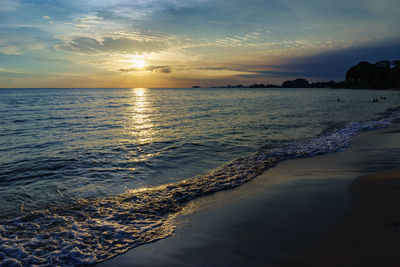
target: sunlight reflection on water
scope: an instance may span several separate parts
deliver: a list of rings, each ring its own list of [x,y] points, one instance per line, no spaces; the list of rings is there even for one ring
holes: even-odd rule
[[[144,88],[136,88],[131,90],[130,89],[131,96],[131,100],[133,105],[131,111],[131,116],[128,117],[129,122],[127,126],[128,128],[127,130],[138,143],[148,143],[153,141],[154,131],[154,125],[151,119],[150,114],[152,114],[151,106],[148,97],[147,93],[148,89]]]
[[[153,136],[157,135],[151,115],[153,113],[148,93],[149,89],[145,88],[134,88],[129,91],[130,97],[130,101],[132,105],[127,115],[127,122],[125,131],[128,132],[131,137],[132,142],[136,145],[142,145],[151,143],[154,141]],[[130,159],[134,162],[145,162],[148,158],[153,157],[159,153],[151,153],[146,153],[139,155],[135,155]]]

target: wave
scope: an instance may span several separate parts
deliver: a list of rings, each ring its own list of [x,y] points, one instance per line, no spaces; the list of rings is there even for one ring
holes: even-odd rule
[[[373,121],[349,123],[338,129],[332,129],[313,138],[299,141],[282,143],[272,148],[264,148],[249,157],[239,158],[206,175],[198,176],[175,183],[156,187],[131,190],[117,196],[78,200],[72,204],[62,204],[40,211],[33,212],[13,219],[6,219],[0,222],[0,259],[4,264],[49,266],[58,265],[68,266],[85,265],[91,265],[115,256],[137,246],[167,237],[173,233],[174,229],[172,218],[181,210],[185,203],[198,197],[241,185],[253,179],[268,169],[285,160],[301,157],[305,157],[341,151],[350,145],[353,137],[366,130],[380,128],[389,126],[398,115],[398,109],[392,110],[383,118]]]

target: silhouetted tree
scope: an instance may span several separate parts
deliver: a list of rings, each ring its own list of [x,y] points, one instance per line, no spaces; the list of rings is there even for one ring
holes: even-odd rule
[[[249,87],[251,88],[265,88],[266,87],[265,84],[254,84]]]
[[[346,74],[346,79],[345,84],[346,88],[358,88],[373,89],[371,88],[380,89],[384,89],[398,87],[396,75],[396,66],[394,69],[390,68],[391,64],[389,60],[382,60],[375,64],[372,64],[368,62],[361,62],[354,66],[349,69]]]
[[[392,66],[393,64],[395,68],[396,67],[400,65],[400,60],[395,60],[391,62]]]
[[[295,80],[291,80],[283,82],[282,85],[283,88],[307,88],[309,87],[309,83],[306,79],[300,78],[299,78]]]
[[[394,67],[392,70],[393,74],[393,78],[396,86],[398,88],[400,88],[400,60],[396,60],[391,63],[395,66]]]
[[[378,62],[375,64],[379,67],[388,68],[390,68],[391,62],[388,60],[382,60]]]

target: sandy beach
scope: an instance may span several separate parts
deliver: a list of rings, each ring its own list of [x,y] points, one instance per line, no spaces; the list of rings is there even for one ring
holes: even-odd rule
[[[398,250],[400,243],[400,210],[397,204],[400,200],[400,170],[393,170],[364,176],[354,181],[351,187],[352,202],[350,208],[336,226],[313,248],[309,252],[302,256],[290,266],[400,266],[400,257]]]
[[[135,248],[122,255],[98,264],[98,266],[344,266],[399,266],[397,249],[400,244],[400,210],[396,204],[400,199],[400,179],[398,169],[400,165],[400,125],[396,124],[388,128],[366,132],[358,136],[351,147],[343,152],[287,161],[266,172],[251,182],[241,187],[198,199],[189,203],[174,220],[176,231],[172,236],[154,243]]]

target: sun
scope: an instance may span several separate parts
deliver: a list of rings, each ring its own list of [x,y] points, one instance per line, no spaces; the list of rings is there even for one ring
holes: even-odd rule
[[[132,62],[134,65],[134,67],[138,69],[142,69],[146,66],[146,62],[144,60],[140,59],[133,59]]]

